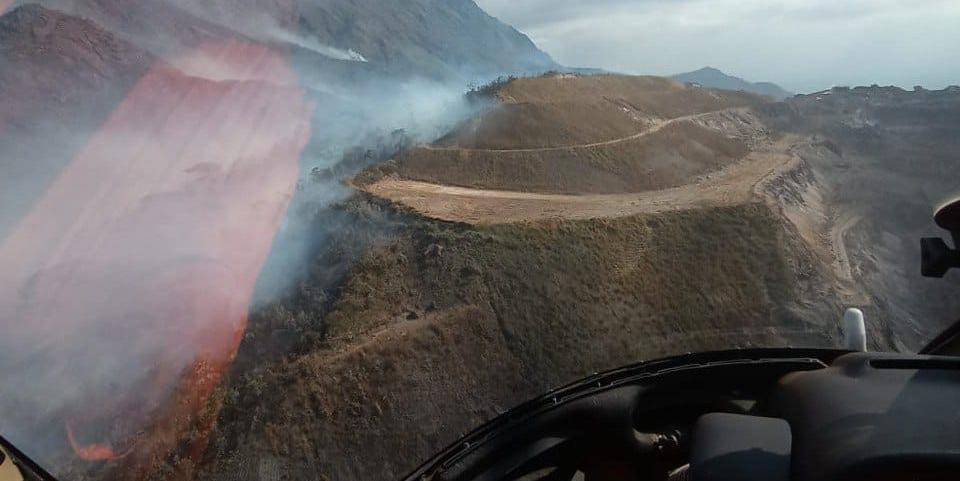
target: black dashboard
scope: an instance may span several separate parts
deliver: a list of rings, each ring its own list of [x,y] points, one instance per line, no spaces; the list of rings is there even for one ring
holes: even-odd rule
[[[474,431],[410,474],[405,480],[521,480],[525,481],[608,480],[780,481],[843,480],[960,480],[960,359],[941,356],[882,354],[829,350],[775,349],[694,354],[634,365],[594,376],[557,390],[514,409]]]

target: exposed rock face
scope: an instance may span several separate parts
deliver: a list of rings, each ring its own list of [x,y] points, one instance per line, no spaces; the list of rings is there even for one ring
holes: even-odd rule
[[[919,267],[919,238],[945,235],[932,223],[932,211],[945,200],[958,194],[957,171],[960,161],[960,92],[950,89],[940,91],[918,90],[910,92],[894,87],[871,87],[839,88],[793,98],[783,104],[765,105],[768,121],[777,128],[813,136],[815,144],[798,152],[803,162],[793,179],[778,187],[785,202],[785,214],[814,245],[821,244],[827,250],[826,261],[833,264],[843,286],[846,304],[865,306],[877,340],[888,349],[916,350],[956,319],[960,304],[956,299],[957,276],[940,281],[921,278]]]

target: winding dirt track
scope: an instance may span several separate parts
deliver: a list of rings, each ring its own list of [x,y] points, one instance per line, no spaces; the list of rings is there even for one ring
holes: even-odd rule
[[[585,149],[612,145],[630,141],[653,134],[672,124],[686,121],[690,121],[710,115],[726,111],[741,111],[746,109],[724,109],[705,112],[663,120],[654,123],[648,128],[635,134],[624,137],[594,143],[569,145],[550,147],[529,148],[515,149],[477,149],[454,147],[439,147],[427,144],[419,147],[425,150],[442,151],[479,152],[504,153],[525,152],[544,152]]]
[[[669,189],[625,194],[594,194],[582,195],[550,194],[466,188],[393,178],[387,178],[359,188],[375,196],[406,206],[423,215],[443,220],[479,224],[510,223],[551,219],[583,219],[613,217],[715,206],[734,205],[758,199],[755,186],[789,164],[794,157],[789,147],[799,140],[795,137],[786,137],[764,149],[753,152],[739,162],[721,170],[701,177],[694,183]],[[690,120],[679,118],[672,121]]]

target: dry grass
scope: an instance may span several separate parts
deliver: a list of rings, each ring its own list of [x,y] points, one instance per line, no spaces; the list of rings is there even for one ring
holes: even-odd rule
[[[498,106],[463,124],[438,142],[438,146],[483,149],[511,149],[552,147],[599,142],[628,136],[645,129],[652,120],[667,119],[729,108],[756,105],[764,102],[761,98],[750,94],[687,87],[670,79],[644,76],[601,75],[580,77],[551,76],[516,79],[501,87],[497,94],[501,102]]]
[[[677,122],[649,135],[622,142],[586,148],[543,151],[515,151],[501,152],[487,151],[411,149],[397,159],[397,172],[401,177],[434,183],[480,188],[552,193],[622,193],[661,189],[683,185],[700,175],[717,170],[744,157],[750,151],[745,143],[691,122]]]
[[[688,87],[666,78],[611,75],[581,77],[553,76],[516,79],[499,86],[496,95],[502,103],[464,123],[430,148],[412,148],[399,156],[390,171],[408,179],[467,187],[557,193],[623,193],[667,188],[685,184],[702,174],[717,170],[743,157],[750,150],[745,142],[720,129],[713,129],[691,120],[690,116],[732,108],[758,105],[765,101],[750,94]],[[358,177],[360,182],[377,177],[373,172]]]
[[[236,473],[276,459],[290,477],[328,479],[395,479],[475,425],[544,390],[589,373],[626,363],[686,351],[805,340],[818,345],[827,341],[823,330],[797,321],[787,312],[795,297],[794,278],[785,254],[785,234],[776,216],[761,205],[752,205],[617,219],[476,227],[417,219],[376,245],[354,264],[323,321],[327,340],[295,357],[261,366],[235,379],[208,454],[209,472]]]
[[[735,207],[676,212],[653,216],[469,228],[430,222],[387,248],[369,254],[354,270],[327,319],[330,334],[361,336],[403,318],[408,311],[423,314],[467,305],[490,308],[503,323],[505,334],[518,343],[516,353],[531,360],[531,376],[542,378],[549,371],[551,384],[583,373],[582,366],[611,367],[625,361],[697,346],[718,331],[775,325],[777,306],[785,306],[793,297],[791,275],[786,263],[780,221],[760,204]],[[633,337],[629,347],[609,345]]]

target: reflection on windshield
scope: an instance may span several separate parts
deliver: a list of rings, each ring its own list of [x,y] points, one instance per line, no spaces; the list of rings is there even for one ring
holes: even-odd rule
[[[213,420],[192,419],[206,404],[233,357],[244,328],[253,287],[296,183],[299,156],[310,132],[310,107],[281,55],[261,46],[235,42],[201,45],[195,52],[261,75],[276,76],[260,82],[209,80],[192,71],[190,77],[159,63],[150,69],[6,238],[1,249],[5,317],[21,321],[5,328],[4,351],[12,358],[30,360],[4,379],[17,387],[15,397],[32,411],[20,420],[23,430],[60,420],[68,439],[79,458],[89,461],[117,460],[132,452],[136,444],[161,442],[134,436],[151,417],[167,412],[153,422],[184,424],[176,429],[202,429]],[[130,446],[113,447],[118,440]]]

